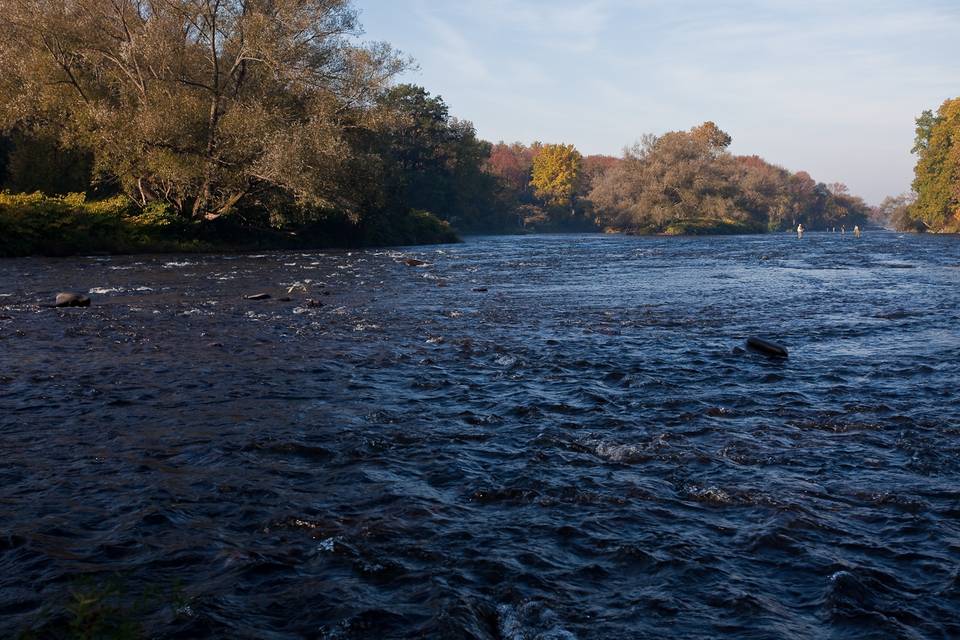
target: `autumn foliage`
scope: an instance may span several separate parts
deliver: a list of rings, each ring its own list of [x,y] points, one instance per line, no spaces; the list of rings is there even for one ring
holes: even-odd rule
[[[913,185],[915,201],[907,205],[906,214],[899,218],[899,227],[906,229],[918,228],[922,230],[954,232],[960,232],[960,98],[946,100],[936,112],[926,111],[917,120],[917,136],[913,151],[918,157]]]

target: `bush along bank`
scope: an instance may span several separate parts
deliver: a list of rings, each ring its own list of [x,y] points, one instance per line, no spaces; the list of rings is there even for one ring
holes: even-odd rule
[[[124,195],[101,200],[87,200],[83,193],[49,197],[41,193],[13,194],[0,192],[0,257],[37,255],[58,256],[97,254],[196,252],[260,249],[297,249],[449,243],[460,240],[450,225],[428,212],[419,210],[353,222],[347,216],[332,214],[302,224],[277,227],[247,224],[241,214],[226,216],[213,221],[192,220],[175,214],[163,205],[153,204],[141,209]]]

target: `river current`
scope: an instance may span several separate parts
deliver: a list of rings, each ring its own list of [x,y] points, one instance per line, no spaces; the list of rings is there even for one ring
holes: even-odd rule
[[[145,635],[155,638],[453,638],[565,640],[576,638],[957,638],[960,634],[960,251],[957,238],[874,232],[859,240],[834,234],[704,238],[638,238],[600,235],[475,238],[458,245],[368,251],[0,260],[0,638],[61,623],[80,584],[120,581],[119,607],[132,607]],[[751,334],[779,341],[790,349],[789,360],[775,360],[741,348]],[[90,293],[89,309],[44,308],[62,290]]]

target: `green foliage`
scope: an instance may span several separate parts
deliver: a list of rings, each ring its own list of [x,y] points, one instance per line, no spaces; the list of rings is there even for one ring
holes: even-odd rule
[[[51,131],[31,135],[20,130],[9,138],[9,149],[6,156],[5,168],[0,168],[0,186],[15,192],[25,192],[43,191],[50,194],[61,194],[86,191],[91,185],[92,155],[86,152],[62,147]]]
[[[124,195],[103,200],[87,201],[85,194],[76,193],[59,196],[47,196],[41,193],[25,194],[12,194],[5,192],[0,195],[0,256],[12,256],[38,254],[51,255],[65,255],[108,252],[115,253],[186,250],[197,248],[197,244],[185,222],[181,220],[174,225],[169,221],[170,215],[155,209],[143,213]]]
[[[431,213],[423,210],[410,210],[404,215],[389,217],[365,227],[361,242],[366,245],[379,246],[391,245],[396,246],[435,243],[457,243],[459,239],[448,222],[440,219]]]
[[[762,233],[766,231],[764,226],[754,221],[745,221],[726,218],[698,218],[694,219],[673,221],[662,230],[663,235],[726,235]]]
[[[383,164],[379,182],[384,186],[380,200],[382,208],[399,216],[395,226],[401,229],[406,223],[402,220],[410,210],[430,210],[459,230],[469,232],[496,231],[513,221],[501,206],[498,197],[499,186],[496,177],[483,170],[491,152],[491,144],[478,139],[472,123],[450,117],[447,106],[439,96],[431,96],[424,88],[411,85],[399,85],[386,92],[379,100],[379,107],[385,114],[388,123],[374,141],[375,149]]]
[[[387,213],[369,218],[358,224],[343,215],[332,214],[323,220],[309,218],[301,224],[276,229],[245,225],[239,218],[230,217],[208,222],[193,221],[178,215],[164,204],[156,203],[142,210],[124,196],[90,201],[81,193],[50,197],[42,194],[13,194],[0,192],[0,257],[38,254],[54,256],[99,253],[183,252],[221,250],[302,248],[325,246],[354,246],[420,244],[458,241],[450,224],[425,211],[413,210],[401,214]]]

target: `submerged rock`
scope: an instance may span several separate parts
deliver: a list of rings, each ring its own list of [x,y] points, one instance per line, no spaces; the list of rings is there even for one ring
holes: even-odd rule
[[[79,294],[66,292],[57,294],[54,306],[58,308],[75,307],[88,307],[92,304],[90,298]]]
[[[754,351],[761,353],[769,357],[782,358],[788,358],[789,356],[787,348],[777,343],[761,338],[753,336],[748,338],[746,342],[747,347]]]
[[[414,267],[423,266],[428,264],[425,261],[413,258],[408,258],[403,261],[407,266]]]

